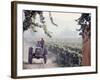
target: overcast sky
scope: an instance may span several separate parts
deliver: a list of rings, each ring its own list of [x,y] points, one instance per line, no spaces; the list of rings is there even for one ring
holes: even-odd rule
[[[50,31],[52,36],[52,38],[79,38],[82,36],[79,36],[79,32],[75,30],[77,29],[81,28],[80,27],[75,20],[76,19],[80,17],[82,15],[79,13],[65,13],[55,12],[51,12],[54,22],[58,25],[58,27],[54,26],[50,21],[49,17],[49,13],[48,12],[44,12],[43,15],[44,15],[47,26],[48,31]],[[49,37],[45,34],[44,33],[43,29],[41,28],[37,28],[35,29],[39,32],[33,32],[33,34],[31,30],[29,30],[25,31],[24,34],[24,38],[29,39],[38,38],[38,39],[42,37],[44,38],[48,38]],[[38,17],[39,17],[37,14],[37,23],[38,21]],[[23,18],[24,20],[24,16],[23,14]]]

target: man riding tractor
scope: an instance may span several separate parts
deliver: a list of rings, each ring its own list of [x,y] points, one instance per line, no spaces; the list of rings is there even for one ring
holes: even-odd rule
[[[36,48],[35,47],[35,52],[33,52],[33,48],[31,46],[29,49],[29,54],[28,61],[31,65],[32,63],[32,59],[34,58],[38,59],[43,58],[45,65],[47,61],[47,50],[44,46],[44,41],[42,37],[41,41],[37,41]]]

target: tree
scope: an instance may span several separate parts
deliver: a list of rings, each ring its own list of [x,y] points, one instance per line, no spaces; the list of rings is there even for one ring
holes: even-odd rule
[[[80,31],[79,35],[82,35],[83,41],[82,55],[82,65],[85,66],[90,66],[91,64],[91,56],[90,51],[91,53],[90,49],[91,51],[90,41],[91,43],[91,37],[90,39],[91,33],[91,15],[88,13],[82,13],[81,17],[76,20],[78,23],[78,25],[81,25],[81,28],[77,30]]]

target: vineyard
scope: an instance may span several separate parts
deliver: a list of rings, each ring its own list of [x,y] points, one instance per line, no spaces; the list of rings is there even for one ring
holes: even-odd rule
[[[46,47],[48,47],[48,51],[52,52],[51,53],[56,55],[56,61],[55,62],[59,65],[57,66],[64,67],[68,67],[81,66],[82,60],[82,44],[80,40],[78,43],[78,40],[75,44],[75,41],[71,42],[67,41],[69,42],[65,41],[66,42],[62,41],[58,41],[60,40],[54,41],[56,40],[53,41],[52,39],[52,41],[47,43]]]

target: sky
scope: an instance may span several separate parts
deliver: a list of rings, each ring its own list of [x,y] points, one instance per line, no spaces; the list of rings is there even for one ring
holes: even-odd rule
[[[51,23],[50,19],[49,18],[49,12],[43,12],[43,15],[45,18],[46,23],[48,31],[50,31],[52,36],[52,38],[62,39],[61,38],[63,39],[64,38],[68,39],[66,38],[74,38],[72,39],[77,38],[81,38],[81,36],[79,36],[79,31],[77,31],[75,30],[80,28],[80,27],[75,20],[76,19],[77,19],[82,15],[79,13],[71,13],[65,12],[67,13],[63,12],[51,12],[54,22],[59,26],[57,27]],[[44,38],[48,38],[49,40],[49,38],[44,32],[42,28],[36,28],[37,32],[34,32],[30,29],[24,32],[24,38],[28,40],[38,39],[42,37]],[[36,16],[36,21],[39,22],[39,15]],[[24,14],[22,15],[24,16]],[[24,17],[22,18],[24,19]]]

